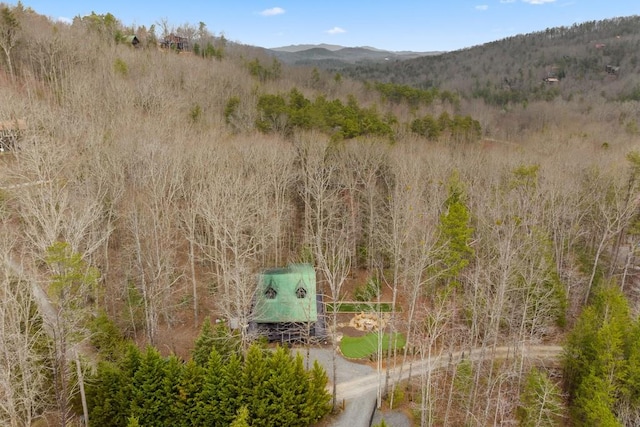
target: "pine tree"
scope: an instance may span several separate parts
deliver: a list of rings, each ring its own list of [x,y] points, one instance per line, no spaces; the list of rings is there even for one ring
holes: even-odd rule
[[[182,378],[184,373],[184,366],[176,356],[172,355],[164,361],[163,393],[161,397],[163,412],[159,421],[166,425],[178,426],[181,421],[185,419],[185,409],[181,395]]]
[[[100,362],[97,367],[95,375],[89,379],[87,389],[88,405],[90,409],[90,414],[89,418],[92,425],[108,427],[117,427],[125,424],[129,410],[130,401],[125,398],[126,392],[122,391],[128,389],[127,379],[123,376],[120,368],[111,362]]]
[[[318,421],[331,410],[331,395],[327,390],[328,378],[324,370],[317,360],[316,360],[311,371],[309,373],[309,388],[306,407],[307,417],[312,424]]]
[[[212,326],[208,316],[204,321],[199,335],[196,340],[192,356],[198,365],[206,368],[208,357],[214,347],[225,362],[234,354],[239,350],[239,340],[237,335],[230,331],[226,323],[222,322]]]
[[[196,340],[192,354],[193,361],[202,367],[206,367],[211,351],[214,347],[214,336],[212,326],[209,317],[206,317],[202,325],[200,333]]]
[[[631,333],[627,334],[625,352],[627,364],[626,375],[622,380],[622,386],[620,387],[619,400],[617,406],[618,417],[624,425],[638,425],[640,422],[640,319],[635,320]]]
[[[268,403],[264,398],[264,386],[269,376],[269,372],[267,363],[268,357],[266,351],[256,344],[252,344],[249,348],[244,362],[242,380],[242,395],[251,415],[254,426],[260,420],[264,420],[268,413],[267,407]]]
[[[225,424],[229,424],[235,419],[237,412],[247,402],[243,393],[243,384],[244,368],[242,362],[237,354],[233,354],[224,366],[222,375],[223,381],[221,392],[221,411]]]
[[[165,402],[165,391],[164,384],[165,374],[164,367],[165,363],[157,349],[148,346],[141,360],[140,367],[133,377],[133,394],[131,402],[131,415],[137,418],[141,425],[145,426],[149,425],[161,425],[166,416],[166,410],[163,406]]]
[[[448,194],[444,211],[440,216],[439,228],[439,238],[438,245],[441,249],[438,255],[441,264],[439,268],[445,280],[449,283],[456,280],[461,271],[467,266],[473,254],[473,250],[469,244],[474,231],[470,226],[470,213],[464,202],[464,195],[461,182],[456,171],[450,178]]]
[[[196,405],[198,425],[203,425],[212,426],[225,424],[224,415],[224,409],[222,405],[222,398],[225,390],[222,359],[214,347],[210,353],[207,366],[204,374],[202,388],[201,392],[198,396]]]
[[[132,379],[140,366],[142,357],[139,348],[130,343],[118,363],[106,362],[99,363],[95,374],[87,379],[87,393],[91,424],[108,427],[125,425],[130,414],[130,408],[133,395]]]
[[[303,410],[306,399],[306,374],[303,369],[301,375],[296,378],[296,374],[291,356],[283,347],[279,347],[269,356],[267,365],[268,375],[262,387],[262,399],[266,404],[264,417],[260,413],[260,419],[254,420],[254,424],[267,426],[269,425],[305,426],[309,424],[305,418]]]
[[[204,379],[205,369],[198,365],[192,359],[185,364],[179,387],[179,392],[177,405],[181,406],[183,415],[181,420],[175,425],[186,427],[193,425],[192,420],[198,420],[198,404],[204,385]]]
[[[583,380],[576,391],[576,397],[573,403],[574,421],[579,425],[585,426],[616,427],[621,425],[612,410],[614,403],[612,396],[614,391],[609,381],[600,377],[591,371]]]
[[[564,365],[565,378],[571,402],[572,413],[576,421],[588,426],[600,418],[599,425],[619,425],[617,417],[620,408],[626,406],[624,398],[627,389],[626,382],[632,372],[628,358],[631,354],[629,338],[635,335],[627,301],[617,286],[608,286],[597,291],[594,296],[592,305],[584,309],[565,346]]]

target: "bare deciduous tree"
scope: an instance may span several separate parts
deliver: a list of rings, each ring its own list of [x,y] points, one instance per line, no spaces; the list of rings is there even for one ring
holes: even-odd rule
[[[157,335],[160,316],[164,316],[169,326],[171,321],[171,297],[182,275],[177,259],[178,251],[176,204],[182,182],[178,165],[171,153],[159,147],[149,152],[134,153],[135,159],[128,172],[132,175],[132,198],[126,216],[131,239],[132,263],[134,267],[136,283],[142,296],[145,317],[146,335],[150,343],[154,343]]]
[[[317,139],[312,136],[299,136],[297,143],[303,184],[300,189],[305,200],[306,232],[316,265],[326,286],[333,305],[331,333],[333,346],[332,365],[333,407],[336,408],[337,366],[336,359],[338,342],[337,333],[338,303],[342,298],[342,288],[351,270],[352,229],[349,218],[343,214],[348,205],[345,200],[344,187],[338,179],[338,164],[332,156],[331,148],[326,139]]]
[[[13,267],[10,250],[12,246],[7,240],[2,239],[0,249],[3,267],[0,271],[0,332],[0,401],[0,423],[12,427],[29,426],[51,406],[48,397],[50,389],[45,367],[48,363],[45,351],[46,345],[46,333],[29,285],[23,278],[17,275]],[[12,234],[2,224],[2,235],[6,237]]]
[[[18,43],[20,30],[21,26],[17,14],[16,15],[17,8],[11,8],[7,6],[2,6],[0,9],[0,45],[5,55],[5,61],[11,78],[14,79],[14,68],[12,60],[12,51]]]
[[[241,152],[232,147],[225,147],[225,151],[211,167],[215,172],[207,182],[206,187],[196,202],[202,223],[201,229],[197,236],[199,246],[204,256],[215,266],[216,292],[218,307],[240,332],[243,350],[247,350],[252,338],[249,328],[252,316],[252,309],[257,282],[256,274],[259,271],[263,248],[261,239],[265,228],[265,221],[269,215],[265,211],[263,188],[260,184],[262,178],[256,174],[256,167],[244,158]]]

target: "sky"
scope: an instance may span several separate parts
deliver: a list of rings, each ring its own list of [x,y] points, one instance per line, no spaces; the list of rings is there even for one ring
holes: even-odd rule
[[[187,1],[165,0],[111,0],[107,1],[77,0],[22,0],[22,4],[51,19],[69,22],[76,16],[111,13],[124,25],[148,26],[164,21],[175,27],[186,23],[197,27],[201,21],[216,36],[223,34],[228,40],[244,44],[269,48],[303,44],[330,44],[348,47],[366,46],[392,51],[406,51],[423,52],[457,50],[519,34],[525,34],[559,26],[570,26],[576,23],[640,14],[640,0],[394,0],[193,0]],[[16,1],[4,2],[15,5]]]

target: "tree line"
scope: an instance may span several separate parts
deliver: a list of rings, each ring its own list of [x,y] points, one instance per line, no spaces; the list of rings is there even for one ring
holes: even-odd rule
[[[223,324],[215,334],[208,319],[203,325],[191,358],[186,362],[173,355],[163,358],[157,349],[149,346],[143,351],[133,344],[120,344],[117,349],[123,353],[115,355],[113,360],[100,362],[94,374],[86,379],[89,410],[89,425],[100,426],[169,425],[176,426],[283,426],[309,426],[320,420],[330,409],[326,374],[316,361],[309,372],[304,368],[301,354],[294,356],[284,346],[270,351],[257,343],[252,345],[243,357],[233,337]]]

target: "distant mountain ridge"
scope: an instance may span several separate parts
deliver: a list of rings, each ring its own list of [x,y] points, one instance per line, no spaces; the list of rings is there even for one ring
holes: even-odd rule
[[[367,46],[357,47],[347,47],[338,45],[322,44],[304,44],[302,45],[293,45],[274,48],[266,49],[267,53],[275,57],[284,63],[292,65],[311,65],[319,67],[338,67],[351,65],[364,62],[381,62],[393,60],[404,60],[440,54],[444,52],[416,52],[408,51],[396,52],[379,49]]]
[[[271,50],[283,52],[298,52],[318,48],[325,49],[331,51],[338,51],[342,49],[349,48],[345,46],[326,44],[308,44],[292,45],[274,48],[269,49]],[[390,52],[388,51],[368,46],[358,46],[357,48],[367,49],[369,50],[381,52]]]

